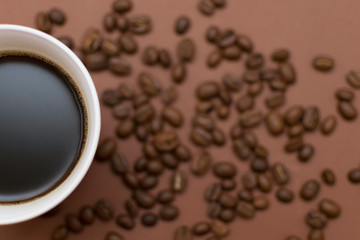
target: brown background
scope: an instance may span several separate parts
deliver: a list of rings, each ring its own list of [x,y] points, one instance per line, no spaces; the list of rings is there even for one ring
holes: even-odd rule
[[[268,55],[274,48],[283,47],[289,48],[298,73],[298,81],[287,93],[287,106],[299,103],[306,105],[314,104],[320,106],[322,116],[336,114],[334,92],[337,87],[346,86],[344,75],[349,69],[358,67],[360,54],[359,41],[360,34],[359,1],[323,0],[313,1],[309,0],[295,1],[284,0],[262,1],[228,0],[228,8],[219,10],[210,18],[200,15],[196,8],[197,0],[134,0],[134,9],[129,15],[146,13],[150,15],[155,25],[151,34],[136,38],[142,48],[150,44],[170,49],[174,56],[174,49],[181,38],[173,33],[174,20],[181,14],[186,14],[194,21],[187,35],[195,40],[198,48],[196,59],[188,68],[189,76],[184,84],[179,87],[180,99],[175,105],[192,116],[194,98],[193,88],[200,82],[211,79],[219,79],[227,71],[242,73],[243,63],[223,63],[216,71],[205,68],[205,56],[213,47],[204,41],[204,30],[212,23],[247,34],[255,41],[256,49]],[[275,200],[271,201],[271,208],[263,213],[258,213],[255,219],[248,221],[237,219],[231,225],[231,235],[226,239],[284,239],[289,233],[298,234],[304,240],[308,230],[303,220],[306,211],[315,207],[322,197],[327,197],[338,201],[344,209],[340,218],[329,223],[325,230],[326,240],[346,239],[351,240],[359,239],[360,231],[358,224],[360,213],[360,187],[348,184],[346,176],[348,170],[359,165],[360,150],[359,146],[360,126],[357,122],[347,123],[340,121],[335,132],[331,137],[325,138],[318,133],[306,135],[305,140],[316,145],[316,154],[312,161],[306,164],[299,163],[294,155],[285,155],[282,150],[287,137],[283,136],[276,139],[271,138],[262,125],[256,132],[264,145],[271,150],[270,162],[280,161],[286,163],[293,176],[289,187],[298,193],[301,184],[307,179],[314,178],[319,179],[319,173],[325,167],[330,167],[335,170],[338,180],[335,187],[323,186],[317,199],[306,204],[298,198],[290,205],[284,205]],[[66,213],[75,212],[85,204],[92,204],[101,197],[109,198],[115,206],[118,214],[123,211],[123,203],[129,196],[130,192],[122,185],[121,180],[111,173],[108,164],[94,162],[88,174],[74,193],[64,201],[59,215],[49,219],[37,219],[14,225],[0,227],[0,239],[18,240],[27,239],[48,239],[54,227],[63,222]],[[34,1],[22,0],[0,0],[0,23],[11,23],[34,27],[34,15],[41,10],[47,10],[54,6],[64,9],[68,16],[67,25],[55,29],[54,36],[72,35],[78,43],[85,29],[91,26],[100,27],[103,15],[109,11],[112,0],[95,1],[66,0],[58,1],[38,0]],[[207,205],[203,200],[203,190],[207,183],[215,179],[208,173],[203,179],[191,178],[190,185],[185,193],[177,198],[174,204],[181,208],[181,216],[173,223],[159,222],[156,227],[149,229],[140,226],[138,218],[136,230],[125,231],[117,227],[114,222],[104,223],[97,221],[80,235],[71,235],[69,239],[103,239],[108,230],[117,230],[128,239],[172,239],[174,229],[181,224],[192,224],[205,218]],[[127,57],[134,65],[135,70],[131,76],[126,78],[117,78],[106,72],[92,75],[99,94],[106,88],[115,88],[121,81],[132,82],[141,70],[149,70],[160,78],[165,86],[171,85],[168,72],[159,67],[147,68],[140,63],[139,55]],[[326,74],[316,72],[309,66],[313,56],[319,53],[326,53],[335,57],[337,65],[333,72]],[[213,155],[215,161],[228,160],[237,164],[240,173],[247,171],[248,164],[237,161],[231,150],[230,143],[223,148],[211,147],[210,151]],[[133,136],[129,141],[119,141],[118,149],[132,161],[139,156],[139,145]],[[112,119],[110,110],[102,106],[102,137],[113,135],[116,122]],[[221,128],[226,132],[236,120],[238,114],[233,110],[231,121],[221,124]],[[189,128],[188,118],[180,134],[183,141],[187,141]],[[167,186],[170,173],[166,171],[161,180],[161,187]],[[257,106],[264,108],[263,101],[257,100]],[[182,165],[182,169],[188,169],[188,165]],[[274,189],[270,197],[274,200]],[[355,104],[360,107],[357,98]]]

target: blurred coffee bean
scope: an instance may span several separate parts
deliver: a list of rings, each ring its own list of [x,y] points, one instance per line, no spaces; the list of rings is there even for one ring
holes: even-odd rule
[[[344,119],[349,121],[353,120],[357,118],[357,111],[353,104],[351,102],[343,101],[339,101],[337,108],[339,113]]]
[[[211,68],[213,68],[217,67],[220,63],[222,59],[222,54],[218,49],[214,49],[216,50],[211,51],[208,55],[206,62],[207,62],[207,66]]]
[[[135,223],[134,219],[130,216],[126,214],[121,214],[117,216],[116,220],[116,224],[120,227],[125,228],[123,229],[129,230],[133,229],[135,227]]]
[[[134,16],[129,18],[129,26],[128,28],[131,33],[136,34],[140,35],[145,34],[151,31],[152,27],[152,22],[149,16],[145,15],[137,15],[139,16]]]
[[[116,27],[116,15],[113,13],[109,13],[105,15],[103,19],[103,25],[104,29],[108,32],[113,32]]]
[[[127,33],[123,34],[122,34],[118,40],[118,43],[121,48],[125,53],[132,54],[136,53],[138,49],[138,45],[133,36]]]
[[[149,97],[153,97],[157,95],[161,92],[162,88],[161,84],[157,77],[152,74],[148,72],[141,72],[138,77],[138,82],[139,86],[143,92],[149,96]]]
[[[197,236],[201,236],[206,234],[210,232],[211,231],[211,227],[209,223],[207,222],[199,222],[195,224],[192,228],[192,233]]]
[[[116,153],[112,155],[111,162],[111,167],[114,173],[120,175],[124,174],[125,173],[129,170],[128,162],[125,156],[126,155],[124,155],[120,153]]]
[[[91,28],[85,32],[85,33],[83,37],[81,47],[82,45],[82,50],[86,53],[93,53],[100,49],[103,39],[103,38],[101,34],[97,29]]]
[[[165,68],[169,68],[172,64],[172,59],[168,50],[164,49],[160,49],[162,50],[159,50],[159,55],[158,60],[161,66]]]
[[[186,33],[190,27],[191,23],[190,19],[186,16],[181,16],[176,20],[175,25],[175,32],[180,35]]]
[[[65,14],[61,9],[57,8],[53,8],[48,12],[48,16],[50,20],[53,24],[59,25],[63,25],[66,21],[66,16]]]
[[[206,33],[206,37],[207,41],[209,41],[211,43],[215,43],[219,37],[220,35],[220,29],[216,26],[213,25],[213,26],[208,27]]]
[[[101,141],[100,142],[96,151],[95,158],[98,160],[105,160],[110,159],[115,152],[117,146],[116,139],[112,138],[113,137],[110,137],[106,138]]]
[[[284,203],[289,203],[293,201],[294,197],[294,193],[290,190],[286,188],[282,187],[283,188],[279,188],[276,192],[276,196],[278,200]]]
[[[222,192],[222,189],[221,184],[216,182],[217,183],[211,183],[205,190],[205,194],[204,192],[205,199],[209,202],[213,202],[218,200]]]
[[[272,189],[272,181],[270,177],[266,174],[258,174],[257,177],[257,186],[259,190],[265,193],[267,193],[271,191]]]
[[[73,49],[75,45],[73,39],[69,36],[60,36],[62,37],[58,37],[57,39],[69,48],[72,49]]]
[[[318,108],[316,107],[311,106],[305,109],[303,117],[302,122],[306,130],[311,131],[315,130],[317,127],[319,123],[320,119],[320,113]]]
[[[180,61],[185,62],[190,62],[194,59],[195,53],[195,44],[192,39],[187,38],[182,40],[181,40],[177,48],[177,55]]]
[[[238,215],[242,218],[246,219],[250,219],[254,217],[255,213],[255,209],[254,208],[251,204],[246,202],[240,201],[237,206],[236,210]]]
[[[181,170],[178,170],[173,174],[172,179],[172,187],[173,191],[177,192],[178,193],[184,192],[187,186],[187,176],[185,172]]]
[[[148,209],[152,208],[155,204],[156,199],[155,198],[151,193],[141,190],[135,190],[133,193],[133,197],[136,202],[137,202],[138,206],[144,208],[144,209]]]
[[[319,210],[323,213],[329,218],[336,218],[340,215],[341,211],[341,209],[339,205],[335,202],[329,199],[323,199],[319,204]]]
[[[236,41],[236,42],[240,47],[243,51],[248,52],[252,52],[252,51],[254,47],[254,45],[252,41],[248,36],[241,34],[237,36]]]
[[[141,58],[144,64],[151,66],[156,64],[158,60],[159,54],[158,55],[158,50],[153,46],[149,46],[145,48],[142,54],[142,56]]]
[[[207,16],[213,15],[215,11],[215,6],[211,0],[200,0],[197,6],[198,10],[203,14]]]
[[[342,88],[338,89],[335,93],[336,98],[340,101],[351,101],[353,100],[355,96],[354,97],[354,92],[352,90],[345,88]]]
[[[288,183],[290,178],[289,173],[285,166],[281,163],[276,163],[272,166],[271,170],[273,177],[276,183],[280,185],[284,185]]]
[[[264,64],[265,61],[263,55],[260,53],[253,53],[255,54],[251,54],[247,59],[245,63],[245,66],[249,69],[257,69],[261,68]]]
[[[135,129],[135,125],[132,119],[125,119],[120,121],[116,129],[116,133],[119,138],[127,138],[131,135],[132,135]]]
[[[255,172],[260,173],[267,171],[269,166],[268,167],[268,163],[267,160],[260,158],[255,158],[250,162],[250,166],[251,170]]]
[[[201,175],[205,174],[208,170],[212,162],[212,160],[211,156],[207,151],[203,150],[202,150],[195,154],[190,166],[190,168],[193,174],[197,175]]]
[[[35,22],[36,20],[36,25],[37,29],[43,32],[50,34],[52,30],[52,23],[50,19],[48,14],[43,12],[41,12],[37,14],[36,17]]]
[[[114,210],[112,205],[107,200],[103,199],[97,201],[94,207],[94,211],[96,216],[101,220],[104,221],[108,221],[112,219],[114,215]]]
[[[281,134],[284,130],[284,122],[282,117],[280,113],[276,111],[270,111],[265,117],[265,122],[268,130],[272,135],[276,136]]]
[[[108,59],[106,55],[101,52],[94,52],[96,53],[92,53],[85,55],[84,61],[84,65],[86,66],[88,70],[93,71],[100,71],[106,69],[108,66]]]
[[[318,181],[314,180],[307,180],[303,185],[300,192],[300,196],[306,201],[309,201],[314,199],[318,194],[320,190],[320,185]]]
[[[310,210],[306,216],[305,220],[308,226],[314,229],[323,229],[327,224],[327,216],[322,213],[316,210]]]
[[[149,212],[148,212],[144,214],[143,215],[141,218],[141,222],[144,226],[149,227],[155,226],[157,224],[158,220],[158,216],[156,214]]]
[[[325,117],[320,124],[320,129],[322,133],[322,134],[327,135],[331,134],[334,130],[336,126],[337,122],[335,117],[331,115],[330,115],[326,117]]]
[[[163,131],[165,132],[160,132],[155,135],[153,140],[154,144],[154,146],[158,151],[162,152],[166,152],[174,150],[179,144],[179,140],[175,132],[173,131]]]
[[[304,144],[303,141],[302,137],[292,137],[294,138],[290,138],[285,145],[284,150],[289,153],[294,153],[292,152],[298,151],[298,154],[300,160],[300,154],[302,159],[303,158],[303,154],[302,150],[301,150]]]
[[[310,230],[310,231],[308,235],[308,238],[306,239],[311,240],[324,240],[325,238],[322,230],[320,229],[314,229]]]
[[[290,56],[290,52],[286,49],[285,48],[281,48],[276,50],[271,54],[271,59],[276,62],[284,62],[288,60]]]
[[[60,225],[56,227],[53,231],[51,236],[51,240],[63,240],[67,239],[69,232],[65,225]]]
[[[314,58],[312,64],[315,69],[321,71],[325,72],[330,71],[334,68],[335,64],[334,58],[327,56],[322,55],[324,56],[319,55]]]
[[[171,125],[171,126],[176,127],[180,127],[183,123],[183,117],[184,119],[182,112],[176,108],[172,106],[165,106],[162,112],[162,116],[163,120]]]
[[[284,63],[279,64],[278,70],[281,77],[287,84],[293,84],[296,80],[296,73],[292,64],[288,62]]]
[[[214,175],[220,178],[230,178],[234,177],[237,173],[237,168],[232,163],[228,162],[218,162],[213,165],[213,171]]]
[[[175,195],[173,191],[169,189],[165,189],[167,190],[163,190],[158,193],[157,197],[157,201],[162,204],[168,204],[172,202],[175,198]]]
[[[180,63],[174,64],[171,70],[171,75],[174,82],[178,83],[182,83],[186,77],[187,73],[186,67],[184,63],[178,62]]]
[[[358,71],[352,70],[346,75],[346,80],[350,86],[354,88],[355,89],[360,89],[360,75]]]
[[[204,129],[199,127],[195,127],[191,130],[190,134],[190,138],[194,144],[195,144],[201,147],[206,147],[210,145],[212,141],[212,138],[211,133]]]
[[[130,11],[132,9],[132,5],[133,5],[131,0],[115,0],[112,6],[113,10],[116,12],[120,13],[124,13]]]
[[[303,146],[299,149],[298,150],[298,159],[303,162],[306,162],[311,159],[314,154],[315,150],[313,146],[310,144],[303,144]]]
[[[179,214],[179,209],[177,207],[170,205],[166,205],[162,207],[159,212],[159,215],[161,219],[167,221],[171,221],[177,218]]]
[[[129,75],[132,71],[132,67],[130,64],[130,63],[123,59],[118,57],[111,57],[108,64],[110,72],[120,76],[125,76]]]
[[[240,201],[252,202],[254,198],[254,197],[251,191],[246,190],[244,189],[240,189],[237,194],[238,194],[238,197]]]
[[[255,197],[253,201],[253,205],[256,210],[260,210],[261,211],[265,210],[269,207],[270,203],[270,202],[266,196],[265,195],[261,195],[256,197]]]
[[[265,99],[265,105],[270,109],[275,109],[280,107],[284,105],[285,101],[285,97],[284,93],[279,91],[274,91],[276,92],[271,92]]]
[[[330,186],[331,186],[335,185],[336,181],[336,178],[334,172],[330,169],[327,168],[325,169],[321,172],[321,177],[324,183]]]
[[[128,214],[133,217],[137,217],[139,212],[139,209],[135,200],[131,199],[126,200],[124,206]]]

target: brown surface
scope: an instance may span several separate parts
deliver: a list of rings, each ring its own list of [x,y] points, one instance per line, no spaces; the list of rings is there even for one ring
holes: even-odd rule
[[[177,16],[184,13],[191,18],[193,23],[190,32],[186,35],[195,39],[198,49],[195,62],[188,67],[189,76],[184,84],[179,87],[180,99],[175,105],[184,111],[192,114],[194,101],[193,89],[198,83],[210,79],[220,79],[223,73],[230,70],[236,73],[242,71],[243,63],[224,63],[215,71],[209,71],[204,64],[205,55],[213,48],[204,41],[204,33],[207,26],[214,23],[248,34],[256,42],[256,49],[268,54],[277,47],[286,47],[291,49],[291,60],[295,65],[299,76],[296,84],[287,91],[287,106],[301,102],[305,105],[314,104],[320,107],[322,116],[336,113],[335,108],[334,89],[345,85],[344,75],[349,69],[358,67],[360,52],[358,40],[360,36],[358,12],[360,1],[321,0],[315,1],[290,1],[286,0],[260,1],[228,0],[228,8],[217,11],[212,18],[202,17],[195,7],[197,0],[134,0],[135,8],[130,14],[148,13],[152,18],[155,26],[151,34],[136,38],[142,48],[150,44],[174,50],[177,43],[181,38],[173,33],[173,23]],[[309,203],[305,203],[298,198],[290,205],[281,204],[274,199],[273,191],[271,195],[271,208],[267,211],[258,214],[254,220],[248,221],[237,219],[231,225],[231,236],[226,239],[284,239],[287,234],[298,234],[304,240],[308,230],[304,222],[304,215],[307,210],[314,208],[322,197],[327,197],[338,201],[343,208],[343,213],[339,219],[330,222],[325,231],[326,240],[344,239],[351,240],[359,239],[360,230],[357,226],[360,209],[358,202],[360,191],[358,186],[350,185],[345,177],[349,169],[359,165],[360,149],[357,141],[360,134],[360,125],[356,123],[347,123],[340,121],[335,132],[331,137],[325,138],[318,133],[306,135],[305,140],[316,145],[316,156],[307,164],[299,163],[294,155],[285,155],[281,149],[286,140],[284,135],[275,139],[270,137],[263,126],[256,130],[261,142],[271,150],[270,162],[281,161],[286,163],[293,177],[289,187],[297,192],[304,180],[311,178],[319,179],[320,171],[325,167],[334,168],[338,181],[335,187],[322,187],[320,197]],[[130,193],[110,171],[108,165],[95,162],[86,177],[74,193],[63,202],[61,211],[58,216],[48,219],[37,219],[16,225],[0,227],[0,239],[48,239],[54,227],[63,222],[64,214],[75,212],[84,204],[92,204],[101,197],[109,198],[115,206],[118,214],[123,211],[123,202],[128,198]],[[21,0],[16,1],[2,0],[0,10],[0,23],[20,24],[33,27],[34,16],[40,10],[46,10],[55,5],[66,11],[68,18],[67,26],[55,28],[54,36],[71,34],[78,42],[87,26],[100,26],[103,15],[109,11],[112,0],[92,1],[69,0],[55,1],[39,0],[35,1]],[[79,235],[71,235],[69,239],[103,239],[106,232],[114,229],[129,239],[172,239],[174,229],[181,224],[192,224],[205,218],[206,206],[203,197],[203,190],[207,183],[215,179],[208,173],[203,179],[191,178],[190,185],[185,194],[178,196],[174,204],[181,208],[181,216],[173,223],[160,222],[155,228],[147,229],[141,226],[138,219],[136,230],[126,231],[118,228],[114,222],[104,223],[98,221]],[[122,81],[132,82],[140,70],[149,69],[140,64],[139,55],[128,57],[135,67],[135,72],[128,78],[117,78],[106,72],[92,75],[99,93],[108,88],[114,88]],[[310,66],[311,58],[318,53],[328,53],[336,58],[336,67],[333,72],[326,74],[315,72]],[[230,160],[237,164],[240,173],[247,171],[247,164],[237,161],[228,143],[224,148],[211,147],[210,151],[214,156],[215,161]],[[119,148],[132,162],[139,154],[139,146],[133,137],[128,141],[119,141]],[[115,123],[108,108],[102,107],[102,137],[113,135]],[[170,85],[169,73],[156,66],[150,70],[159,77],[166,86]],[[232,120],[220,125],[226,132],[236,119],[237,112],[232,111]],[[188,139],[189,123],[188,118],[180,134],[184,141]],[[170,173],[166,172],[161,181],[162,186],[167,185]],[[258,100],[257,105],[263,107],[263,102]],[[187,164],[180,167],[188,170]],[[360,103],[356,100],[355,104],[358,108]]]

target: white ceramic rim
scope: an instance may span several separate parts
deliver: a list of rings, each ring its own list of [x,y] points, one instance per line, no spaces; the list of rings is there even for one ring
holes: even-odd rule
[[[82,155],[72,172],[60,185],[50,192],[45,195],[35,199],[15,204],[0,204],[0,225],[17,223],[34,218],[46,212],[56,206],[72,193],[84,177],[88,170],[92,162],[97,146],[99,138],[101,125],[99,99],[91,77],[89,73],[79,58],[66,46],[54,37],[37,30],[27,27],[17,25],[5,24],[0,24],[0,40],[2,31],[8,31],[21,32],[24,34],[28,34],[50,43],[55,47],[54,51],[61,51],[64,56],[67,55],[75,66],[80,70],[82,76],[85,81],[87,95],[90,95],[90,98],[84,95],[88,113],[88,135],[87,142]],[[51,56],[44,56],[51,60],[52,60]],[[63,65],[59,62],[55,62],[61,66]],[[26,211],[19,212],[25,209]],[[84,93],[83,89],[80,90]]]

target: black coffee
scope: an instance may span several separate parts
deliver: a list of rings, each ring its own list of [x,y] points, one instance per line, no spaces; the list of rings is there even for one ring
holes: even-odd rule
[[[87,118],[86,110],[82,96],[71,77],[50,61],[34,55],[22,52],[6,52],[0,54],[0,203],[25,201],[40,196],[58,186],[70,173],[82,153],[87,134]]]

